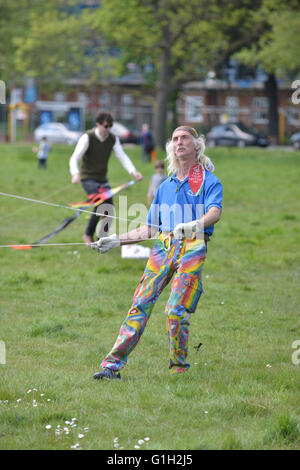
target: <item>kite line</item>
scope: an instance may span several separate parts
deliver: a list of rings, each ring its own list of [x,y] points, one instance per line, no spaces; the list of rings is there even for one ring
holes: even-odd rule
[[[69,243],[51,244],[45,243],[55,235],[64,229],[72,222],[78,218],[83,213],[91,214],[91,211],[85,209],[88,207],[97,207],[99,206],[108,199],[116,195],[130,186],[136,183],[138,181],[132,180],[127,183],[112,189],[104,188],[99,188],[98,192],[87,196],[89,200],[77,203],[72,203],[67,206],[18,195],[0,192],[0,195],[27,201],[46,205],[51,207],[62,208],[76,211],[74,215],[63,220],[60,226],[34,243],[30,244],[22,244],[0,245],[0,248],[10,247],[16,250],[23,250],[30,249],[35,247],[48,246],[79,245],[86,245],[86,243]],[[133,222],[129,219],[103,213],[97,211],[93,214],[99,217],[103,217]],[[135,221],[138,223],[144,223],[146,222]]]

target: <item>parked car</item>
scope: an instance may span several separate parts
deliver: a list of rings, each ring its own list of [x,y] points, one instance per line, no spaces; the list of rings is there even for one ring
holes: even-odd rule
[[[251,145],[265,147],[270,144],[269,138],[261,134],[257,131],[253,129],[248,128],[242,124],[235,124],[227,123],[229,124],[215,126],[208,132],[206,137],[208,145],[211,146],[221,145],[226,146],[237,146],[241,148]]]
[[[118,137],[119,137],[121,143],[133,143],[137,144],[139,141],[139,137],[137,133],[133,132],[128,128],[122,124],[118,122],[114,122],[112,129],[111,127],[111,132]]]
[[[298,133],[293,134],[290,139],[291,144],[293,145],[294,149],[300,150],[300,132],[296,132]]]
[[[49,142],[56,143],[65,143],[69,145],[73,145],[76,144],[79,138],[83,133],[72,131],[64,124],[56,122],[50,122],[41,125],[37,127],[34,131],[34,140],[39,141],[43,138],[41,137],[46,137]]]

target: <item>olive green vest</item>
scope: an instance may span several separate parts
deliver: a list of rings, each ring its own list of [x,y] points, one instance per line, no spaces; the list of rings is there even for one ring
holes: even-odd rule
[[[105,141],[101,142],[95,135],[95,129],[87,131],[89,139],[89,146],[86,152],[83,157],[80,169],[80,175],[81,179],[92,179],[101,182],[105,182],[107,178],[108,162],[114,145],[116,141],[114,134],[109,134]]]

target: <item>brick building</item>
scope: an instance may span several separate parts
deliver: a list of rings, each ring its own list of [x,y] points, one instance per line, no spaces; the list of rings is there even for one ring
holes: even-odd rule
[[[78,105],[84,117],[81,126],[83,130],[92,126],[96,115],[101,110],[109,110],[117,121],[136,131],[140,130],[143,123],[147,123],[153,128],[153,111],[155,103],[155,91],[145,85],[143,78],[140,73],[130,73],[129,75],[102,85],[89,86],[82,80],[74,78],[65,83],[63,90],[50,93],[39,93],[36,102],[30,105],[30,131],[40,124],[40,112],[45,102],[52,110],[52,119],[56,121],[67,122],[67,107]],[[177,123],[190,125],[205,133],[214,125],[227,122],[241,122],[247,126],[256,128],[264,133],[268,134],[268,99],[265,93],[263,81],[236,80],[231,82],[208,78],[204,81],[189,82],[183,85],[177,101]],[[280,144],[292,134],[300,130],[300,104],[293,104],[292,97],[294,91],[290,84],[278,83],[279,120]],[[170,122],[173,116],[169,116]]]
[[[64,87],[64,91],[55,92],[51,94],[41,94],[39,97],[40,102],[51,100],[58,103],[77,102],[84,106],[85,113],[86,128],[92,125],[96,116],[99,111],[110,111],[116,121],[119,121],[133,130],[140,130],[143,123],[147,123],[152,127],[153,112],[154,94],[153,90],[145,86],[140,74],[132,75],[111,82],[106,85],[93,86],[89,87],[82,80],[74,79],[68,81]],[[64,116],[59,116],[59,112],[54,114],[56,119],[62,120]]]
[[[246,126],[253,127],[267,134],[268,130],[268,99],[265,94],[263,82],[252,82],[240,81],[229,83],[218,80],[207,80],[187,83],[183,86],[177,104],[178,122],[187,124],[201,129],[205,132],[213,126],[225,122],[243,122]],[[292,133],[300,130],[300,105],[292,104],[292,99],[293,89],[289,86],[279,83],[278,90],[279,116],[279,124],[280,130],[286,136],[290,136]]]

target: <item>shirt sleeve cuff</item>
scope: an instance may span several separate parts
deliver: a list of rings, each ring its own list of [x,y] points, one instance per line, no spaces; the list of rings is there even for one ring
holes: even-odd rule
[[[213,204],[208,205],[206,209],[206,214],[211,207],[215,207],[219,209],[220,209],[221,213],[222,211],[222,206],[220,204],[216,203],[211,203]]]

